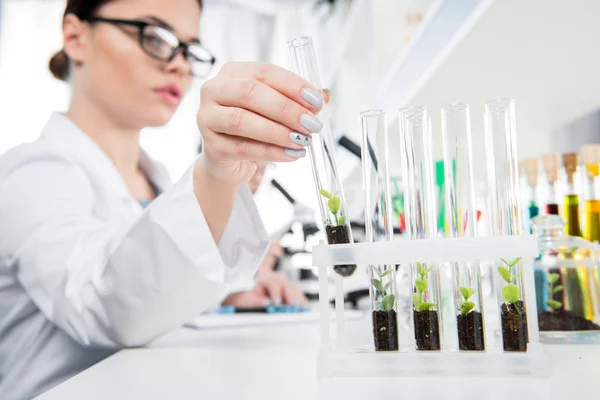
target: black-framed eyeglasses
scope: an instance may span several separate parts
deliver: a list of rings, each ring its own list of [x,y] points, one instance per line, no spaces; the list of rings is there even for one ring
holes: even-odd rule
[[[113,19],[94,16],[84,19],[91,23],[96,22],[102,22],[117,25],[121,25],[130,26],[138,28],[139,34],[139,44],[146,54],[158,60],[166,62],[171,62],[182,49],[184,57],[191,66],[193,76],[201,78],[209,74],[212,68],[216,62],[216,58],[198,42],[191,42],[187,43],[180,41],[176,34],[170,29],[156,23],[134,20],[129,20]]]

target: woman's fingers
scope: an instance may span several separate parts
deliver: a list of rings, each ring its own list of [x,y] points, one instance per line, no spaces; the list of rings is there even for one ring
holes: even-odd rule
[[[212,100],[221,105],[231,107],[236,107],[249,110],[287,127],[292,131],[307,134],[320,131],[323,125],[312,111],[268,85],[257,80],[248,78],[222,77],[212,83],[221,87],[214,92]],[[322,103],[323,98],[318,95]]]
[[[283,295],[283,299],[286,304],[293,304],[299,306],[307,306],[307,300],[303,293],[299,289],[294,286],[288,281],[284,286]]]
[[[277,279],[272,279],[261,282],[266,289],[269,297],[273,303],[277,305],[281,305],[283,297],[284,289],[283,285],[281,281]]]
[[[228,107],[215,105],[200,112],[198,117],[201,122],[209,131],[228,134],[270,144],[284,148],[300,150],[311,143],[312,137],[306,134],[294,131],[279,123],[271,120],[246,109],[238,107]],[[203,131],[203,136],[206,136]]]
[[[267,85],[316,114],[323,107],[323,98],[320,92],[314,86],[304,79],[297,75],[283,68],[271,64],[255,62],[233,62],[225,65],[221,71],[225,75],[233,77],[247,78],[261,82]]]
[[[235,161],[248,161],[261,162],[265,161],[272,162],[289,162],[294,161],[306,155],[306,149],[290,149],[259,141],[242,137],[238,137],[220,133],[212,132],[204,137],[206,144],[206,153],[212,156],[217,160],[221,159]]]

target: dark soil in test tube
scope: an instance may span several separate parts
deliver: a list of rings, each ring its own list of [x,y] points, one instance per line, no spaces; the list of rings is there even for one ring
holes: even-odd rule
[[[394,309],[388,312],[384,311],[373,311],[373,333],[376,351],[394,351],[398,350],[397,312]]]
[[[440,350],[440,338],[439,327],[438,312],[434,310],[424,311],[419,311],[413,310],[414,325],[416,344],[417,350],[432,351]]]
[[[600,326],[582,317],[573,311],[563,310],[552,311],[543,312],[538,314],[539,331],[577,331],[600,330]]]
[[[526,310],[522,301],[519,301],[514,304],[503,303],[501,307],[502,330],[504,351],[518,351],[523,352],[527,351],[528,337],[528,330]]]
[[[483,318],[481,313],[477,311],[472,311],[465,315],[460,312],[457,316],[457,321],[459,344],[460,350],[471,351],[483,351],[485,348],[484,341]]]
[[[331,226],[329,225],[325,227],[326,232],[328,244],[343,244],[350,243],[350,229],[347,225],[339,226]],[[341,265],[337,266],[334,266],[334,270],[343,277],[347,277],[352,275],[356,269],[356,265]]]

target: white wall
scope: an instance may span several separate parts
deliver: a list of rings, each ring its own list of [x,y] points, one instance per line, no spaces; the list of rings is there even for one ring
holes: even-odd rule
[[[562,150],[558,145],[565,140],[556,141],[551,133],[574,120],[592,112],[600,107],[600,53],[598,49],[600,34],[600,1],[578,0],[496,0],[470,33],[426,84],[412,103],[427,106],[432,114],[434,133],[439,135],[440,127],[439,106],[452,102],[465,102],[472,105],[472,112],[476,177],[484,178],[483,129],[482,115],[484,102],[499,97],[512,97],[516,99],[519,157],[539,156],[543,151]],[[441,154],[438,140],[437,155]]]

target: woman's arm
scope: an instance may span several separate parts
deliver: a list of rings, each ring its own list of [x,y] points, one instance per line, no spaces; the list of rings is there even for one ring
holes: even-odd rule
[[[0,170],[0,267],[12,270],[23,288],[46,317],[83,346],[114,347],[141,346],[167,331],[179,327],[191,318],[209,308],[222,298],[227,283],[240,275],[252,276],[269,241],[248,194],[246,199],[242,189],[235,199],[231,221],[227,223],[219,244],[215,242],[194,191],[193,169],[189,170],[179,182],[160,196],[139,218],[134,218],[126,207],[98,202],[98,189],[80,165],[58,154],[46,151],[37,151],[33,154],[16,155],[14,163],[4,158]]]

